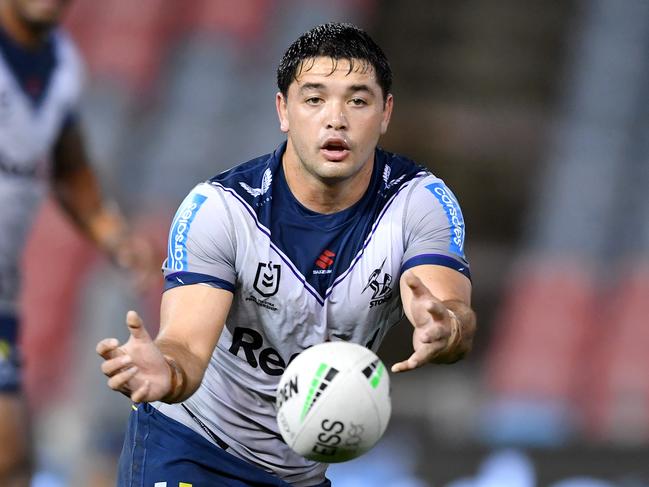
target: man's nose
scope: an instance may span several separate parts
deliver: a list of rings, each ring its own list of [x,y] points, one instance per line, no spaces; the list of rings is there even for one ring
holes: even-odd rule
[[[348,125],[347,119],[343,109],[339,104],[332,105],[332,107],[328,115],[327,124],[327,129],[342,130],[347,129]]]

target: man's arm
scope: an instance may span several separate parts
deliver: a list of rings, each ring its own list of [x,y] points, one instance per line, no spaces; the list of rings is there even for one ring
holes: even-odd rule
[[[464,357],[471,349],[476,327],[476,317],[470,306],[471,292],[471,282],[467,277],[450,268],[434,265],[422,265],[410,269],[403,274],[400,280],[401,296],[405,314],[413,326],[413,344],[414,352],[408,359],[392,366],[392,372],[400,372],[414,369],[428,363],[453,363]]]
[[[222,331],[233,297],[232,292],[200,284],[175,287],[165,292],[162,297],[160,330],[156,339],[152,341],[136,312],[130,311],[127,315],[127,323],[130,333],[128,341],[120,346],[116,338],[105,339],[98,343],[97,351],[105,360],[101,367],[103,373],[109,378],[108,386],[127,395],[135,402],[148,402],[160,400],[170,403],[181,402],[188,398],[198,389],[214,349]]]
[[[89,161],[79,125],[73,122],[64,128],[54,148],[53,157],[52,188],[55,199],[84,235],[90,239],[116,263],[121,267],[136,270],[138,284],[143,287],[159,275],[159,260],[154,249],[148,241],[129,232],[127,225],[116,204],[107,203],[103,200],[99,183]]]
[[[77,123],[70,123],[63,130],[54,148],[53,157],[52,186],[54,197],[63,209],[82,232],[107,253],[114,255],[120,242],[126,235],[126,225],[117,208],[104,204],[98,180],[90,165],[80,129]]]

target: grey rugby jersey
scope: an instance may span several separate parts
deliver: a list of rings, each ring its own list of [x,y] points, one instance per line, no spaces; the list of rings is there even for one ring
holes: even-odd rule
[[[229,446],[228,451],[300,487],[322,483],[326,465],[307,460],[292,452],[281,439],[276,424],[274,404],[276,386],[285,367],[294,355],[310,346],[329,340],[348,340],[376,350],[389,329],[403,318],[398,282],[405,269],[424,264],[445,265],[469,276],[469,268],[464,253],[465,224],[457,201],[442,181],[408,159],[377,149],[371,182],[364,197],[350,208],[332,215],[322,215],[306,209],[291,195],[282,170],[283,143],[274,153],[249,161],[195,187],[181,205],[172,223],[164,271],[167,287],[201,283],[233,291],[234,299],[226,323],[199,390],[184,403],[200,420]],[[203,429],[179,405],[155,404],[156,408],[210,439]]]
[[[19,283],[19,272],[20,260],[27,236],[34,219],[34,214],[44,196],[49,170],[48,163],[51,151],[66,121],[76,111],[82,84],[82,69],[80,61],[72,42],[60,31],[53,32],[42,50],[29,52],[18,46],[0,29],[0,312],[15,313]]]

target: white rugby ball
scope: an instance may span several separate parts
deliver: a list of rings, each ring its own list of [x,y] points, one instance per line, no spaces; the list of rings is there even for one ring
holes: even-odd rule
[[[338,341],[319,344],[304,350],[288,365],[279,382],[276,398],[277,420],[280,433],[289,447],[302,456],[319,462],[336,463],[351,460],[370,450],[379,440],[385,431],[391,414],[389,375],[382,361],[370,350],[358,344]]]

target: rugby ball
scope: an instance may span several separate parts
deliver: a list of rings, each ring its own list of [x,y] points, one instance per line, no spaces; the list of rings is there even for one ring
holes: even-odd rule
[[[388,371],[381,360],[368,348],[350,342],[336,341],[315,345],[302,352],[288,365],[279,382],[276,397],[277,421],[280,433],[289,447],[302,456],[315,461],[330,463],[344,462],[357,457],[371,449],[379,440],[385,431],[391,414],[390,388]]]

